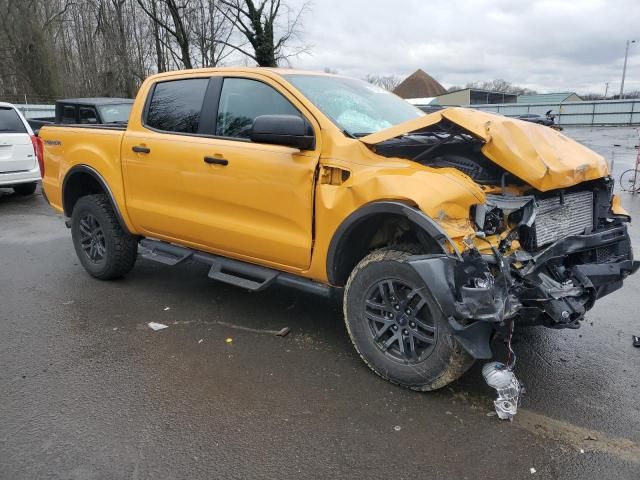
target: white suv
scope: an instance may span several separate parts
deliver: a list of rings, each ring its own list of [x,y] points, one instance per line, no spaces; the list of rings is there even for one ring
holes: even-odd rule
[[[40,162],[42,146],[39,138],[35,136],[28,123],[14,105],[0,102],[0,188],[12,188],[18,195],[29,195],[34,193],[40,177]]]

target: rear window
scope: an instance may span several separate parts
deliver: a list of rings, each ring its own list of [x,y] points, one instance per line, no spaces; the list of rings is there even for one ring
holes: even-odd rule
[[[156,84],[148,109],[146,120],[147,126],[160,130],[181,133],[197,133],[199,125],[201,111],[209,79],[198,78],[163,82]]]
[[[75,124],[76,122],[76,110],[75,106],[69,105],[65,105],[67,106],[63,106],[62,114],[62,118],[61,122],[64,124]]]
[[[26,127],[24,125],[17,113],[13,108],[4,107],[0,107],[0,133],[27,133]]]
[[[112,123],[119,123],[126,124],[128,120],[132,106],[132,103],[125,104],[112,104],[108,105],[100,106],[98,108],[101,114],[103,123],[107,124]]]

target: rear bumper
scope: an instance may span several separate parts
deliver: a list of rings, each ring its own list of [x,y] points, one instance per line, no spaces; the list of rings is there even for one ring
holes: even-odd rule
[[[5,173],[0,172],[0,187],[7,187],[18,184],[25,183],[29,183],[37,181],[40,181],[40,171],[37,165],[34,169],[26,171]]]
[[[554,328],[578,328],[585,314],[598,299],[620,288],[625,278],[639,269],[640,262],[634,261],[627,226],[623,224],[600,232],[563,238],[536,254],[525,256],[482,256],[477,252],[466,252],[461,259],[443,255],[414,256],[408,262],[420,276],[448,319],[453,332],[464,348],[475,358],[492,358],[489,341],[494,330],[512,318],[523,324],[535,325],[540,324]]]

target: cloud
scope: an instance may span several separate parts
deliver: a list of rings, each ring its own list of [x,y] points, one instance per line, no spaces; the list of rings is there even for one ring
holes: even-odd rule
[[[640,5],[637,0],[578,0],[570,1],[548,0],[451,0],[444,2],[417,0],[315,0],[305,18],[301,40],[310,46],[310,54],[291,59],[292,66],[319,71],[327,67],[348,75],[363,77],[367,74],[392,74],[404,76],[421,67],[446,86],[498,78],[541,91],[575,90],[581,92],[603,92],[605,82],[610,82],[610,93],[619,89],[626,40],[636,38],[639,42],[631,46],[625,90],[640,89]],[[289,4],[294,10],[304,0],[290,0]]]

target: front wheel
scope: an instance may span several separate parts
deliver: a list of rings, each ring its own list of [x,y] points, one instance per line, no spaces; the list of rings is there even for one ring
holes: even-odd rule
[[[74,207],[71,220],[71,228],[72,238],[77,255],[84,268],[90,275],[103,280],[108,280],[120,277],[130,271],[134,266],[137,256],[137,239],[121,228],[110,203],[105,195],[90,195],[80,198]]]
[[[406,261],[412,254],[405,251],[384,249],[372,252],[357,265],[351,274],[345,287],[344,306],[345,321],[352,343],[367,365],[380,376],[392,382],[415,390],[426,391],[438,389],[454,381],[467,371],[473,363],[473,359],[454,338],[447,324],[446,319],[421,278]]]

